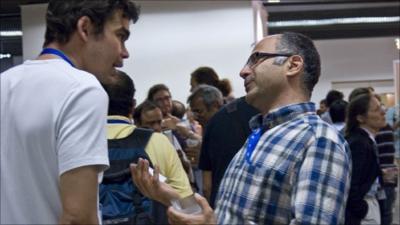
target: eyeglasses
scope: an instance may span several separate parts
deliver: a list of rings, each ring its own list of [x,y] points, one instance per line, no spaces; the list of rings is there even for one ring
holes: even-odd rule
[[[165,96],[163,97],[162,97],[154,99],[155,102],[159,104],[160,103],[164,102],[165,101],[170,101],[171,100],[171,96]]]
[[[258,52],[254,52],[249,58],[246,63],[245,66],[250,66],[248,67],[252,68],[261,60],[259,59],[263,59],[263,61],[269,58],[278,57],[282,56],[283,57],[288,57],[292,56],[292,54],[278,53],[274,53]]]

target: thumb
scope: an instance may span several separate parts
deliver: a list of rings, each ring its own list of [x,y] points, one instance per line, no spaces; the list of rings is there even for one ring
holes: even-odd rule
[[[206,198],[203,197],[197,193],[196,192],[194,196],[195,198],[195,199],[202,209],[203,211],[206,210],[211,210],[211,208]]]

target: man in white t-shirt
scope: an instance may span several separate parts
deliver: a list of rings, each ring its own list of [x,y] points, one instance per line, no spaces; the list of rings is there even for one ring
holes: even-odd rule
[[[46,30],[44,48],[36,60],[29,60],[1,74],[1,183],[1,205],[0,224],[99,224],[98,201],[98,186],[102,173],[108,166],[107,144],[105,131],[108,99],[99,82],[107,82],[108,76],[118,67],[122,66],[123,59],[129,56],[124,44],[129,35],[129,23],[138,19],[138,11],[134,3],[129,0],[94,0],[90,1],[72,0],[64,1],[50,0],[46,16]]]

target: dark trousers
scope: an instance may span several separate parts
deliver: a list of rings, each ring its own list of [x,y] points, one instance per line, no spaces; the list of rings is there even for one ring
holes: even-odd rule
[[[390,225],[392,224],[393,216],[393,211],[394,203],[396,198],[396,194],[395,187],[387,186],[383,188],[385,189],[384,190],[386,195],[386,199],[382,200],[379,201],[381,216],[381,224],[384,225]]]

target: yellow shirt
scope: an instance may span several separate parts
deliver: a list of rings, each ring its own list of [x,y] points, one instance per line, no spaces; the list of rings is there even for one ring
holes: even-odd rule
[[[166,183],[176,190],[182,198],[190,195],[193,193],[187,176],[180,161],[179,157],[176,151],[165,135],[158,133],[154,132],[149,141],[145,149],[145,151],[148,155],[153,165],[157,165],[160,169],[160,173],[166,177],[167,179]],[[131,134],[136,127],[131,124],[115,123],[117,124],[107,124],[107,139],[119,139],[124,138]],[[119,116],[108,116],[108,119],[114,119],[123,120],[129,122],[131,121],[127,117]]]

